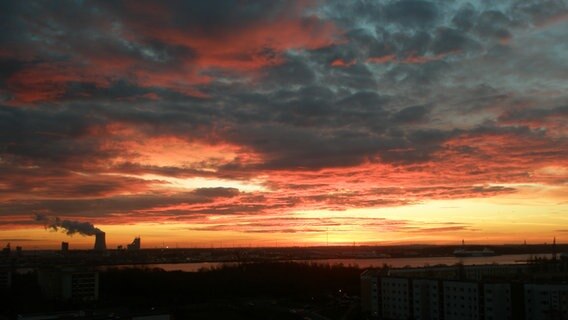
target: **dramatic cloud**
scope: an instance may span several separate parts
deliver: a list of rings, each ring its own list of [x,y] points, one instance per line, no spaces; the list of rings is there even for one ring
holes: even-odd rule
[[[153,222],[193,224],[188,229],[206,231],[233,231],[245,234],[282,233],[316,236],[323,230],[315,219],[296,226],[291,220],[306,212],[353,212],[362,208],[379,220],[378,208],[405,207],[446,200],[519,198],[530,187],[564,206],[568,177],[568,100],[567,55],[568,5],[567,1],[508,0],[497,3],[462,1],[301,1],[142,1],[88,2],[5,1],[0,6],[0,224],[10,229],[28,227],[30,213],[117,225]],[[355,226],[344,220],[332,221],[334,230],[349,233],[348,227],[412,234],[484,232],[483,228],[470,224],[417,226],[430,220],[417,214],[405,227],[382,224],[376,228],[360,219]],[[208,219],[226,219],[214,224]]]

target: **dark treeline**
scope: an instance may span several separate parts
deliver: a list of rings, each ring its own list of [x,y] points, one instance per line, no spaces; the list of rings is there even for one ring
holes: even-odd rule
[[[158,269],[143,269],[139,268],[125,269],[111,269],[100,274],[100,283],[101,297],[107,299],[120,300],[128,297],[137,299],[144,299],[149,298],[156,303],[160,301],[183,300],[187,302],[200,302],[217,299],[240,297],[285,297],[289,296],[310,298],[314,296],[318,297],[341,292],[350,295],[359,295],[359,277],[361,270],[353,266],[314,264],[287,262],[269,263],[248,263],[236,265],[226,265],[222,267],[193,273],[183,272],[168,272]]]
[[[212,314],[221,319],[226,314],[233,316],[238,313],[243,315],[242,319],[264,319],[267,314],[274,319],[302,318],[311,311],[304,311],[304,315],[289,313],[292,308],[314,308],[323,314],[329,313],[332,318],[341,317],[346,312],[351,315],[358,310],[350,310],[351,305],[359,306],[354,297],[359,295],[359,278],[361,270],[354,266],[288,262],[268,262],[225,265],[221,267],[197,272],[165,271],[161,269],[141,268],[113,268],[99,272],[99,300],[90,302],[70,301],[66,302],[48,301],[42,298],[36,273],[14,274],[12,290],[0,293],[0,315],[9,315],[10,320],[23,313],[50,312],[65,310],[113,310],[117,308],[132,310],[164,310],[176,315],[179,319],[188,317],[210,319]]]

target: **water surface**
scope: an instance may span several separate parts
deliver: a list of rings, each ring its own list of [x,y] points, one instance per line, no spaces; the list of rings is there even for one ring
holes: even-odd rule
[[[443,265],[452,265],[459,263],[466,265],[501,264],[512,264],[525,263],[526,261],[535,257],[547,258],[551,258],[552,254],[517,254],[515,255],[503,255],[487,257],[424,257],[402,258],[381,258],[359,259],[321,259],[299,260],[287,260],[287,261],[336,265],[341,264],[355,266],[362,269],[376,267],[380,267],[386,264],[395,268]],[[112,268],[125,268],[129,267],[150,268],[159,268],[168,271],[175,271],[196,272],[203,269],[207,269],[219,267],[225,264],[239,264],[236,262],[196,262],[192,263],[168,263],[135,265],[125,265],[103,266],[103,269]]]

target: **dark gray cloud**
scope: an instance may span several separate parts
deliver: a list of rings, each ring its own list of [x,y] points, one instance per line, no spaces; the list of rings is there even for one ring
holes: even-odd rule
[[[270,67],[265,70],[265,75],[263,79],[272,88],[290,87],[298,85],[306,86],[307,85],[311,85],[314,81],[316,77],[315,71],[311,69],[301,57],[288,57],[284,63]]]
[[[439,11],[435,3],[427,1],[404,0],[406,1],[395,1],[386,6],[385,10],[385,14],[388,20],[395,23],[405,26],[411,25],[421,27],[428,26],[435,23]]]
[[[405,108],[401,110],[394,114],[393,119],[395,122],[406,123],[414,123],[426,120],[426,116],[428,115],[428,108],[425,106],[420,105],[416,106],[413,106]]]
[[[148,212],[162,213],[166,215],[174,213],[181,215],[211,214],[215,213],[224,214],[258,211],[263,206],[259,204],[243,205],[220,205],[216,210],[215,205],[211,207],[179,210],[174,208],[165,210],[177,205],[184,205],[188,206],[200,204],[211,204],[218,198],[232,198],[239,194],[238,190],[231,188],[199,188],[193,191],[170,194],[157,194],[117,195],[98,198],[86,198],[82,199],[76,198],[51,200],[17,200],[6,202],[0,210],[0,215],[15,215],[30,214],[30,212],[37,212],[35,220],[39,222],[47,222],[50,228],[61,227],[67,230],[73,229],[69,223],[62,223],[68,219],[60,218],[56,219],[51,217],[56,215],[60,217],[70,216],[72,217],[81,216],[93,218],[102,218],[111,224],[115,214],[125,214],[135,212],[142,218]]]
[[[524,109],[508,110],[503,113],[498,119],[502,122],[509,123],[521,123],[526,122],[533,123],[542,124],[548,120],[552,119],[552,120],[556,119],[560,121],[565,120],[568,116],[568,106],[559,106],[548,109]]]
[[[474,40],[470,38],[465,34],[455,29],[447,28],[439,28],[436,33],[436,38],[432,41],[430,49],[431,49],[432,53],[437,55],[441,54],[445,54],[457,52],[474,52],[481,49],[481,46]]]

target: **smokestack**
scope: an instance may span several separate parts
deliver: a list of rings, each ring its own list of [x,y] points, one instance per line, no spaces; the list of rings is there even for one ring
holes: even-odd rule
[[[63,253],[67,253],[69,249],[69,243],[67,242],[62,242],[61,245],[61,250]]]
[[[95,234],[95,241],[94,250],[97,251],[105,251],[106,249],[106,233],[101,231]]]

